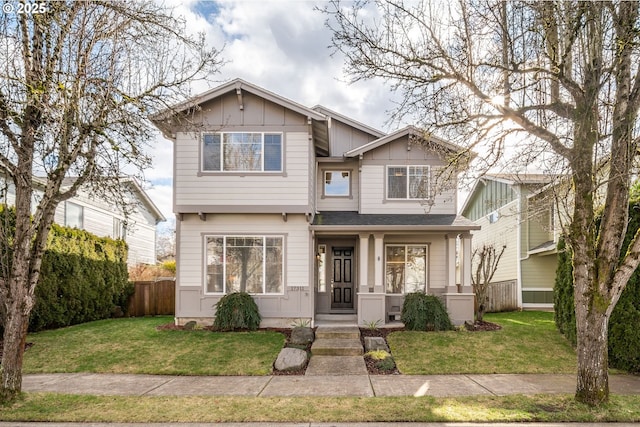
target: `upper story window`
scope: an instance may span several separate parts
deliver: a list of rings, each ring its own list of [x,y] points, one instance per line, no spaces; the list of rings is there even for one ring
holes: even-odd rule
[[[80,205],[70,202],[65,202],[65,226],[70,227],[74,227],[80,229],[84,228],[83,227],[84,207]]]
[[[119,239],[126,240],[126,222],[119,218],[115,218],[114,216],[113,221],[113,238],[115,239]]]
[[[335,196],[339,197],[342,196],[350,196],[350,171],[324,171],[324,196],[334,197]]]
[[[203,134],[202,159],[202,170],[206,172],[282,172],[282,134],[278,133],[221,132],[223,133]]]
[[[387,199],[429,199],[430,174],[430,166],[389,166],[387,169]]]

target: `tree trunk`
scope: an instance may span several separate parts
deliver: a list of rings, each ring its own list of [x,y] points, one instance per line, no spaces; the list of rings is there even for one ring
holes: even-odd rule
[[[596,309],[586,315],[576,319],[577,335],[578,339],[577,344],[578,371],[577,378],[576,399],[581,402],[592,406],[596,406],[607,401],[609,396],[608,369],[608,347],[607,343],[608,325],[608,317]]]
[[[12,297],[11,306],[5,319],[3,342],[3,350],[1,362],[1,376],[0,401],[5,402],[13,400],[21,392],[22,380],[22,368],[24,352],[29,321],[29,315],[24,313],[21,304],[23,298],[20,294],[17,298]],[[9,283],[11,289],[16,290],[21,288],[20,284],[16,283]]]

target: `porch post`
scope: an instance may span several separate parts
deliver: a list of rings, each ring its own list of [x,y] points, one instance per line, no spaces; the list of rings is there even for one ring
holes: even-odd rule
[[[448,234],[445,236],[446,244],[446,293],[457,293],[458,291],[456,280],[456,243],[457,235],[453,234]]]
[[[374,234],[374,293],[384,293],[384,246],[383,244],[384,234]]]
[[[471,250],[472,242],[472,235],[469,233],[462,235],[462,256],[461,281],[462,286],[461,293],[472,293],[473,291],[471,279],[472,271],[472,254]]]
[[[369,250],[369,233],[364,233],[359,235],[360,240],[359,247],[359,281],[358,292],[362,293],[369,292],[368,274],[369,258],[368,250]]]

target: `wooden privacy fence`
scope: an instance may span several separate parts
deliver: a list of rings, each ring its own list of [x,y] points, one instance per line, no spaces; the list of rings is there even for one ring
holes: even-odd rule
[[[128,315],[134,317],[157,315],[173,315],[175,312],[175,280],[160,280],[156,281],[140,281],[134,282],[135,288],[134,293],[129,302]]]
[[[486,308],[486,312],[499,312],[517,310],[518,306],[517,297],[517,287],[515,281],[507,281],[501,282],[491,283],[488,288],[488,305]]]

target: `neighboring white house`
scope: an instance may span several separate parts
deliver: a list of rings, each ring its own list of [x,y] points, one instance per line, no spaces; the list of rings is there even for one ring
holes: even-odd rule
[[[127,265],[132,266],[139,264],[156,264],[156,227],[159,222],[166,220],[160,211],[135,179],[131,178],[122,178],[122,185],[126,187],[127,200],[133,208],[127,217],[123,210],[115,205],[95,197],[81,188],[75,196],[59,204],[55,213],[54,222],[61,225],[82,229],[101,237],[110,237],[116,239],[124,239],[128,246],[128,256]],[[13,205],[15,198],[15,188],[10,184],[3,188],[6,192],[6,201],[9,205]],[[37,202],[40,186],[45,183],[35,177],[34,207]],[[63,184],[63,188],[71,185],[73,179],[67,179]],[[0,203],[4,203],[4,191],[0,191]],[[1,183],[6,182],[0,178]]]
[[[487,174],[476,182],[460,213],[482,227],[473,236],[474,249],[486,245],[493,245],[497,248],[507,246],[493,278],[493,285],[503,287],[502,295],[513,295],[516,308],[539,309],[553,308],[553,290],[557,264],[557,252],[556,248],[560,234],[552,187],[547,186],[555,177],[550,175],[538,174]],[[501,302],[490,302],[490,305],[497,304]]]
[[[397,319],[406,293],[419,290],[442,296],[455,324],[473,320],[473,298],[470,277],[471,231],[480,228],[456,213],[457,178],[436,182],[449,156],[461,148],[429,136],[410,126],[387,135],[323,107],[308,108],[237,78],[154,117],[153,121],[174,144],[174,211],[177,218],[176,231],[177,259],[176,322],[181,325],[190,320],[212,323],[216,302],[226,293],[244,290],[254,295],[265,325],[290,326],[293,321],[304,318],[314,322],[318,315],[351,314],[358,323]],[[460,283],[456,280],[458,262],[461,266]]]

